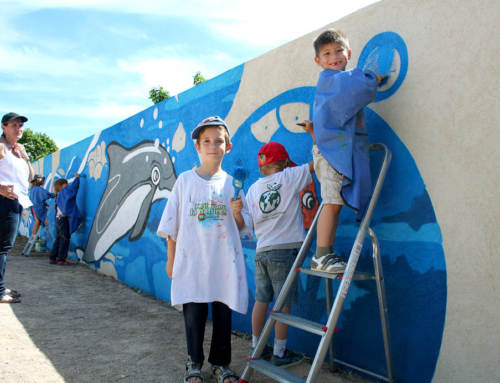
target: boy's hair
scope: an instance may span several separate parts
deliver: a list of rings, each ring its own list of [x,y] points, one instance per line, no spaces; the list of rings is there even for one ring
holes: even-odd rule
[[[331,43],[338,43],[345,47],[348,51],[350,48],[349,42],[345,34],[338,30],[332,29],[328,29],[320,34],[314,41],[313,46],[314,44],[315,53],[317,57],[321,48],[325,45]]]
[[[266,176],[275,172],[272,171],[275,170],[278,172],[282,171],[286,168],[287,168],[289,164],[289,160],[282,160],[280,161],[276,161],[259,167],[260,172],[265,176]],[[264,156],[265,158],[265,155],[261,155],[259,156]]]
[[[201,127],[198,131],[198,135],[195,140],[199,145],[199,139],[203,133],[207,128],[211,128],[215,127],[224,131],[224,135],[226,146],[229,145],[230,141],[229,132],[228,134],[227,128],[221,125],[208,125],[210,126],[205,126]]]
[[[68,181],[62,177],[54,182],[54,190],[58,193],[62,190],[63,186],[68,184]]]
[[[31,183],[33,186],[42,186],[44,181],[44,177],[37,175],[35,175],[32,180]]]

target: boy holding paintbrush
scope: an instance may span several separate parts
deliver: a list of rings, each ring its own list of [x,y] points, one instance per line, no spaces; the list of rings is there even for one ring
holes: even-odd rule
[[[166,269],[168,276],[172,279],[171,292],[171,305],[182,304],[185,324],[188,356],[184,378],[185,383],[200,383],[205,380],[201,370],[204,361],[203,342],[209,302],[212,308],[213,331],[208,361],[211,365],[211,371],[217,382],[234,383],[238,381],[238,375],[229,368],[231,357],[232,310],[245,315],[248,304],[248,293],[244,257],[239,235],[249,231],[250,220],[243,202],[244,194],[240,189],[236,195],[232,177],[221,168],[223,158],[230,150],[232,146],[227,125],[220,117],[214,116],[202,120],[191,133],[201,163],[199,167],[182,173],[178,178],[170,195],[158,228],[158,235],[167,239],[167,260]]]
[[[298,167],[291,161],[287,152],[283,145],[275,142],[269,142],[261,148],[258,154],[258,162],[261,174],[265,177],[259,179],[249,188],[246,198],[249,211],[252,218],[254,231],[257,238],[255,265],[256,300],[252,314],[252,347],[255,347],[265,324],[267,308],[270,302],[277,298],[292,266],[305,237],[305,233],[303,224],[299,192],[312,182],[313,162]],[[286,348],[288,325],[278,322],[275,326],[275,338],[271,361],[275,365],[282,366],[295,364],[303,360],[303,355],[295,353]],[[295,304],[297,300],[297,286],[295,282],[291,292],[288,296],[282,311],[286,313],[290,312],[290,304]],[[261,357],[266,358],[272,351],[264,349]]]

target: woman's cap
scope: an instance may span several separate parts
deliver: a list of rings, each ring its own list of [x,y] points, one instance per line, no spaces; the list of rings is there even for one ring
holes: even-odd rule
[[[258,162],[259,166],[263,166],[274,162],[288,160],[289,166],[294,167],[292,166],[297,166],[290,158],[285,148],[282,144],[275,142],[269,142],[261,147],[258,153]]]
[[[212,126],[223,126],[226,130],[229,136],[229,133],[230,135],[227,125],[224,120],[223,120],[218,116],[213,116],[206,118],[199,123],[193,130],[191,133],[191,137],[193,140],[198,139],[200,131],[203,127]]]
[[[6,114],[2,117],[2,119],[1,123],[4,124],[6,124],[16,119],[20,119],[23,123],[29,120],[25,117],[13,112],[11,112]]]

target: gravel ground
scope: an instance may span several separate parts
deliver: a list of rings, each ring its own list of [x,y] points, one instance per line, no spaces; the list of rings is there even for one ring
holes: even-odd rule
[[[32,252],[30,257],[20,256],[26,238],[19,236],[15,246],[9,255],[6,273],[7,286],[22,292],[22,304],[0,304],[0,315],[3,331],[0,341],[0,382],[121,382],[182,382],[186,357],[183,319],[181,314],[166,303],[148,294],[133,289],[109,277],[103,276],[83,265],[62,266],[48,264],[48,254]],[[241,374],[251,345],[248,335],[233,333],[233,359],[232,368]],[[317,382],[324,383],[367,382],[359,377],[342,372],[331,374],[325,366]],[[310,363],[306,361],[289,369],[294,373],[305,378],[309,370]],[[274,381],[256,372],[250,382],[266,383]],[[207,356],[211,329],[210,322],[207,326],[205,347]],[[209,367],[207,362],[202,370],[209,377]],[[210,378],[206,382],[216,382]]]

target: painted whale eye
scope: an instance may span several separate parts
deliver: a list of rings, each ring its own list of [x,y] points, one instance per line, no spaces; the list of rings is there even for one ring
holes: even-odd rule
[[[302,197],[302,205],[308,210],[312,210],[314,207],[316,202],[313,193],[309,191],[305,191]]]
[[[156,166],[152,169],[151,176],[151,181],[152,181],[154,185],[158,185],[158,184],[160,181],[160,171],[158,167]]]

